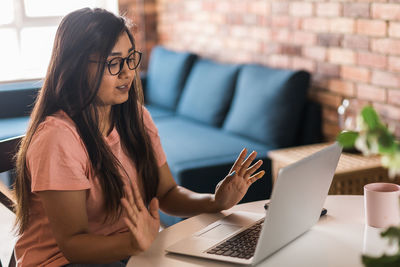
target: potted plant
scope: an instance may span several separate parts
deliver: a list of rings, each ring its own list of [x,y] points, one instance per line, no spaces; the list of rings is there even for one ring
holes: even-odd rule
[[[389,173],[389,177],[394,178],[395,176],[400,174],[400,144],[399,142],[392,133],[380,119],[374,108],[370,106],[366,106],[362,110],[357,118],[357,131],[342,131],[337,137],[337,141],[342,145],[344,149],[353,149],[355,148],[360,151],[365,155],[371,155],[376,154],[381,156],[382,165],[388,168]],[[389,238],[391,242],[397,242],[399,250],[393,255],[383,255],[380,257],[371,257],[367,255],[362,255],[362,261],[364,265],[368,267],[388,266],[400,266],[400,226],[395,227],[390,227],[380,234],[383,238]]]

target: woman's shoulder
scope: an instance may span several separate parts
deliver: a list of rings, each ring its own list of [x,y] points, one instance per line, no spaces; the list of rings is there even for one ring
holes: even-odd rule
[[[50,141],[56,139],[59,141],[71,142],[72,141],[78,142],[80,145],[81,140],[76,126],[72,119],[63,111],[60,110],[55,113],[51,115],[46,117],[44,121],[40,123],[34,135],[33,139],[44,139],[48,142],[52,142]]]
[[[43,131],[43,129],[44,129],[52,131],[63,131],[76,132],[77,134],[77,129],[75,124],[71,118],[70,118],[64,111],[60,110],[51,115],[46,117],[44,121],[39,124],[38,129],[39,130]]]

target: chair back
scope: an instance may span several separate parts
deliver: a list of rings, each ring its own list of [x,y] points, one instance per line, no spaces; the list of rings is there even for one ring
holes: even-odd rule
[[[18,136],[10,139],[0,140],[0,173],[1,173],[13,170],[15,168],[14,157],[15,153],[16,153],[19,146],[21,140],[23,136]],[[0,203],[14,213],[14,208],[15,198],[10,189],[4,184],[0,181]],[[13,250],[8,267],[15,267],[16,263],[14,255],[14,250]]]

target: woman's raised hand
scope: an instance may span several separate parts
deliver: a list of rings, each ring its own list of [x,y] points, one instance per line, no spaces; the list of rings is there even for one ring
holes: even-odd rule
[[[251,184],[262,177],[266,172],[262,170],[255,174],[252,174],[263,164],[262,160],[258,160],[256,163],[251,166],[250,165],[256,157],[257,154],[254,150],[246,159],[247,150],[248,149],[244,148],[235,162],[228,174],[217,186],[215,192],[215,201],[216,205],[219,210],[229,209],[235,205],[243,198]]]
[[[158,198],[153,198],[149,205],[149,209],[147,209],[144,203],[136,184],[132,182],[132,186],[125,186],[124,189],[126,194],[126,198],[122,198],[121,202],[127,214],[124,220],[131,233],[131,244],[133,253],[142,252],[148,249],[158,234],[160,223],[158,210],[159,208]]]

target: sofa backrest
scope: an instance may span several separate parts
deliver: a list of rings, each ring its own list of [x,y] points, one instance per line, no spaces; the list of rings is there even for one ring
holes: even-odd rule
[[[29,81],[25,82],[18,82],[7,84],[0,84],[0,118],[11,118],[18,117],[29,116],[31,111],[39,89],[42,85],[42,81]]]
[[[169,50],[160,46],[156,46],[152,51],[149,62],[149,66],[147,74],[146,87],[145,89],[146,103],[158,105],[164,108],[175,110],[179,98],[188,74],[196,57],[194,54],[183,52],[177,52]]]
[[[304,71],[298,71],[274,69],[258,65],[246,65],[241,68],[232,103],[229,111],[223,125],[224,130],[253,139],[274,148],[290,146],[295,145],[297,137],[299,124],[301,123],[302,113],[306,101],[310,80],[310,74]]]
[[[214,126],[221,126],[231,102],[239,69],[239,65],[227,64],[222,64],[206,59],[198,59],[194,64],[187,80],[177,107],[177,114]]]

